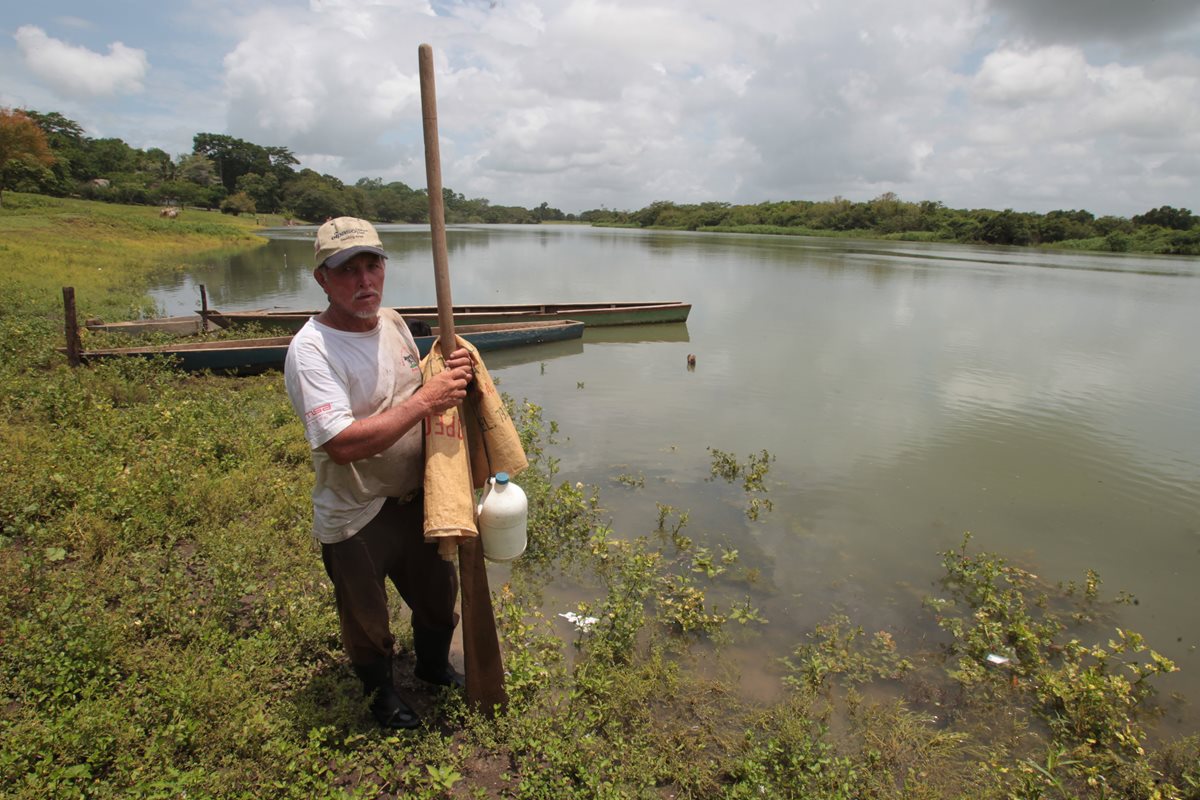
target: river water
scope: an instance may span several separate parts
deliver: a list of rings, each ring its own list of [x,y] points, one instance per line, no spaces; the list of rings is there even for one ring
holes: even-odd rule
[[[1200,626],[1195,615],[1200,589],[1200,259],[849,240],[660,232],[545,225],[451,227],[448,235],[454,300],[461,303],[608,300],[684,300],[695,304],[687,324],[587,331],[583,341],[490,355],[488,365],[507,393],[539,403],[563,431],[561,478],[597,484],[617,532],[641,535],[656,527],[658,502],[689,512],[688,535],[733,546],[762,579],[747,589],[770,622],[762,634],[744,639],[743,679],[748,692],[768,693],[780,669],[771,656],[784,655],[833,610],[846,613],[865,627],[917,637],[932,630],[920,603],[940,573],[939,551],[956,548],[971,530],[974,549],[997,552],[1052,581],[1080,580],[1088,567],[1099,571],[1105,595],[1127,590],[1138,603],[1118,609],[1112,623],[1137,630],[1183,669],[1163,686],[1200,699]],[[167,314],[197,310],[202,282],[214,307],[233,310],[267,307],[320,308],[324,298],[311,278],[312,228],[274,230],[265,249],[202,265],[152,293]],[[385,295],[387,305],[434,303],[428,229],[413,226],[381,227],[390,257]],[[766,478],[773,510],[750,521],[742,488],[710,479],[711,447],[745,459],[766,449],[774,458]],[[1171,715],[1185,728],[1199,717],[1194,704]]]

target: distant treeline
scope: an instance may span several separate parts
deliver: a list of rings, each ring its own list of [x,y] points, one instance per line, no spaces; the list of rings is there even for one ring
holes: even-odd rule
[[[1009,245],[1035,245],[1120,252],[1129,251],[1192,255],[1200,255],[1200,218],[1188,210],[1163,206],[1129,218],[1110,216],[1097,217],[1085,210],[1057,210],[1044,213],[949,208],[935,201],[906,202],[889,192],[867,202],[854,202],[840,197],[827,201],[785,201],[743,205],[715,202],[683,205],[661,200],[635,212],[604,210],[583,212],[579,219],[593,223],[682,230],[805,235],[839,235],[910,240]]]
[[[428,222],[427,191],[367,177],[349,186],[335,177],[304,168],[287,148],[259,145],[222,134],[196,133],[192,152],[175,157],[158,148],[139,150],[116,138],[90,138],[77,123],[56,112],[43,113],[20,110],[40,128],[54,157],[50,165],[14,157],[3,162],[0,186],[13,190],[124,203],[201,207],[236,214],[255,212],[317,222],[331,216],[350,215],[382,222]],[[1044,213],[949,208],[936,201],[907,202],[888,192],[870,201],[854,202],[840,197],[825,201],[794,200],[744,205],[715,202],[685,205],[662,200],[636,211],[598,209],[568,215],[544,202],[534,208],[493,205],[485,198],[469,199],[447,187],[443,190],[447,223],[537,223],[549,221],[575,221],[646,228],[802,235],[833,235],[1007,245],[1040,245],[1083,249],[1200,255],[1200,219],[1189,210],[1163,206],[1129,218],[1095,215],[1085,210],[1057,210]]]
[[[48,165],[15,158],[3,164],[2,187],[19,191],[124,203],[209,208],[233,214],[250,213],[276,214],[316,222],[331,216],[350,215],[377,221],[419,223],[428,221],[427,190],[411,188],[403,183],[364,178],[349,186],[334,176],[299,167],[299,160],[285,147],[263,146],[222,134],[202,133],[194,135],[192,152],[175,158],[159,148],[137,149],[118,138],[90,138],[79,124],[57,112],[45,113],[24,109],[20,112],[36,123],[45,136],[54,160]],[[446,222],[529,223],[575,219],[544,202],[534,209],[493,205],[486,199],[469,199],[447,187],[443,190]]]

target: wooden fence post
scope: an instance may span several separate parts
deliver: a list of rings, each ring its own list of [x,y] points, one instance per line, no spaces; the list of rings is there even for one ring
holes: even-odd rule
[[[63,287],[63,294],[65,317],[65,327],[66,347],[68,363],[73,367],[80,366],[82,348],[77,320],[77,316],[74,291],[73,287]]]

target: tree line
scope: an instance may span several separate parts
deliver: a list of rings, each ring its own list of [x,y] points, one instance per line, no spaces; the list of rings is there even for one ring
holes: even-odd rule
[[[1045,213],[982,209],[953,209],[934,201],[906,202],[889,192],[869,201],[855,202],[839,197],[826,201],[797,200],[741,205],[717,202],[684,205],[662,200],[634,212],[601,209],[581,213],[580,220],[594,223],[648,228],[755,233],[839,235],[908,240],[1027,246],[1050,246],[1119,252],[1130,251],[1193,255],[1200,254],[1200,218],[1188,209],[1162,206],[1132,217],[1097,216],[1086,210],[1056,210]]]
[[[226,213],[276,214],[315,222],[331,216],[349,215],[384,222],[427,223],[428,199],[426,189],[416,189],[398,181],[385,183],[379,178],[364,178],[349,186],[336,177],[305,168],[288,148],[264,146],[223,134],[199,133],[194,136],[192,151],[175,157],[158,148],[138,149],[117,138],[89,138],[81,125],[57,112],[42,113],[31,109],[0,109],[0,188],[113,202],[219,209]],[[534,209],[495,205],[483,198],[469,199],[447,187],[443,189],[446,222],[533,223],[575,219],[544,202]]]
[[[367,177],[349,186],[336,177],[304,168],[286,147],[260,145],[222,134],[197,133],[191,152],[174,157],[159,148],[137,149],[118,138],[91,138],[77,123],[56,112],[0,109],[0,189],[128,203],[202,207],[234,214],[263,213],[313,221],[346,214],[383,222],[427,223],[427,190]],[[635,211],[596,209],[568,215],[544,202],[534,208],[497,205],[444,188],[443,197],[447,223],[538,223],[548,221],[574,221],[645,228],[756,233],[835,235],[984,244],[1070,247],[1090,250],[1129,251],[1200,255],[1200,219],[1188,209],[1162,206],[1132,217],[1096,216],[1085,210],[1056,210],[1045,213],[950,208],[937,201],[908,202],[889,192],[862,203],[839,197],[824,201],[793,200],[741,205],[715,201],[689,205],[660,200]]]

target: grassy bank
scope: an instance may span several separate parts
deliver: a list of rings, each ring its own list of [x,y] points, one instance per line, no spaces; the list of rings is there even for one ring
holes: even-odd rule
[[[721,643],[754,638],[766,624],[754,608],[754,577],[739,568],[736,550],[706,544],[703,522],[665,506],[641,538],[608,528],[598,492],[554,475],[554,428],[531,402],[516,402],[515,411],[534,466],[520,481],[531,498],[530,548],[503,584],[493,582],[511,703],[509,711],[489,721],[470,713],[455,695],[427,693],[412,680],[406,613],[397,613],[401,688],[431,724],[419,733],[388,736],[374,728],[340,646],[331,593],[309,532],[311,476],[306,446],[277,374],[241,379],[182,375],[159,363],[108,363],[71,371],[55,349],[62,339],[61,285],[75,285],[82,315],[116,319],[151,310],[145,287],[201,250],[256,246],[251,221],[189,211],[179,220],[160,220],[151,210],[7,194],[0,215],[0,404],[0,794],[18,798],[77,797],[833,798],[1200,797],[1200,752],[1195,741],[1154,742],[1155,675],[1173,668],[1129,631],[1118,636],[1094,575],[1060,587],[968,546],[943,556],[946,577],[924,609],[944,633],[938,642],[910,642],[834,617],[775,665],[782,700],[766,707],[742,702],[721,675]],[[769,454],[746,458],[714,451],[715,485],[769,517],[763,489]],[[586,634],[541,609],[548,586],[566,580],[591,599],[576,611],[597,620]]]

